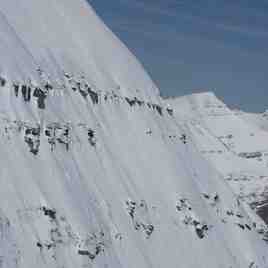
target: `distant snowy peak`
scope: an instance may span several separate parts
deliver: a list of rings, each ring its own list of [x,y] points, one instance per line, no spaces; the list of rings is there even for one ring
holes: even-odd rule
[[[240,112],[239,115],[242,119],[253,125],[258,127],[263,130],[268,131],[268,111],[263,112],[265,113],[250,113]]]
[[[267,206],[266,210],[264,209],[267,203],[268,191],[268,131],[268,118],[267,113],[259,114],[250,114],[239,111],[234,111],[230,109],[216,97],[214,93],[208,92],[199,94],[195,94],[166,101],[173,106],[174,112],[177,122],[183,125],[188,137],[195,145],[203,156],[213,164],[228,182],[239,197],[255,208],[261,205],[263,207],[262,214],[267,221]]]
[[[169,100],[166,101],[173,106],[175,114],[184,120],[189,121],[195,121],[210,131],[213,136],[221,139],[225,139],[230,149],[238,154],[246,152],[267,151],[268,149],[268,144],[263,141],[268,139],[268,134],[260,129],[257,125],[250,124],[248,120],[244,120],[237,112],[230,109],[211,92],[204,92],[206,93],[194,94]],[[232,140],[228,139],[232,136]]]
[[[189,119],[191,116],[192,118],[212,115],[224,115],[233,113],[228,108],[222,101],[218,99],[214,93],[207,91],[209,92],[198,93],[175,98],[168,99],[167,101],[172,107],[173,105],[178,114],[185,116],[184,117]]]
[[[36,0],[23,1],[13,0],[0,2],[0,50],[1,56],[0,73],[14,80],[37,80],[36,68],[41,67],[51,79],[56,79],[65,71],[75,75],[79,74],[84,75],[95,88],[120,92],[123,95],[137,96],[141,98],[152,99],[158,98],[159,91],[138,61],[104,24],[85,0],[60,0],[56,1],[50,0],[46,1]]]

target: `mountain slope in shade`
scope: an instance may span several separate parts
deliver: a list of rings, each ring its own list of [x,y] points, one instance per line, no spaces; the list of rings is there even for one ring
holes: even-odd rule
[[[0,41],[1,47],[0,108],[0,268],[66,267],[130,268],[183,267],[192,268],[239,267],[268,267],[266,235],[267,229],[261,220],[245,205],[239,201],[222,176],[203,156],[194,144],[183,139],[185,128],[174,115],[173,109],[162,101],[154,84],[137,61],[103,24],[85,1],[58,0],[54,1],[29,0],[25,2],[12,0],[0,4]]]

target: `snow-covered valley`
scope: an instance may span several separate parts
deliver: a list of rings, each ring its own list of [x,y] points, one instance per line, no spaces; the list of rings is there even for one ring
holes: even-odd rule
[[[265,201],[268,179],[267,167],[268,132],[231,111],[211,93],[166,100],[162,99],[156,86],[133,55],[105,26],[85,0],[27,0],[11,0],[0,3],[0,241],[0,268],[64,267],[131,268],[197,268],[268,268],[267,241],[268,227],[254,211],[253,203]]]

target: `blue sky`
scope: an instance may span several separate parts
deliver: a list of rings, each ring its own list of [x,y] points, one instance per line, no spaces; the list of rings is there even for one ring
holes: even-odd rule
[[[209,90],[214,92],[230,106],[253,112],[260,112],[268,108],[268,0],[173,0],[88,0],[105,22],[109,26],[140,60],[159,87],[163,96],[176,96]]]

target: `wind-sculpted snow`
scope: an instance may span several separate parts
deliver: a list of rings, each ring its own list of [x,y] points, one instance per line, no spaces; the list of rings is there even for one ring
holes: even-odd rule
[[[0,268],[64,267],[129,268],[198,267],[267,268],[267,227],[259,217],[234,194],[221,174],[203,156],[196,146],[193,136],[177,117],[177,113],[158,96],[158,92],[148,76],[129,52],[105,27],[86,2],[69,0],[49,1],[30,0],[25,2],[12,0],[1,3],[0,33],[1,44],[0,97]],[[223,144],[221,150],[227,150]]]

